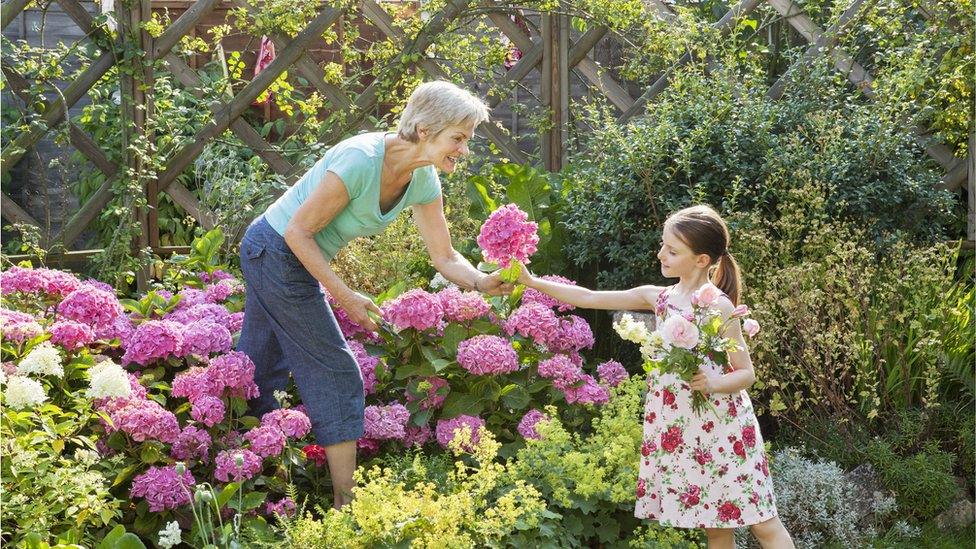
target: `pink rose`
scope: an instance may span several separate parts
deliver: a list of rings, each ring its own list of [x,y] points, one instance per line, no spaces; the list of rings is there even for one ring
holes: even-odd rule
[[[755,337],[760,330],[760,326],[758,322],[753,319],[746,319],[743,323],[743,329],[750,338]]]
[[[696,347],[699,341],[699,330],[693,323],[682,317],[676,315],[668,318],[662,325],[660,329],[661,334],[664,340],[668,345],[675,346],[687,349],[692,349]]]
[[[732,318],[737,318],[746,316],[750,314],[750,311],[748,306],[744,304],[736,306],[732,314]]]
[[[709,308],[715,306],[722,294],[722,293],[717,287],[711,284],[706,284],[692,295],[692,303],[700,307]]]

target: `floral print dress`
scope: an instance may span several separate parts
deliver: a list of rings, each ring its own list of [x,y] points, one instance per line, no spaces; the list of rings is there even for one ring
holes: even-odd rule
[[[700,416],[692,410],[692,390],[678,375],[653,371],[649,376],[643,428],[635,514],[638,518],[654,520],[665,526],[688,528],[733,528],[760,523],[777,516],[773,487],[761,435],[751,402],[745,390],[732,394],[712,394],[709,399],[715,410],[705,410]],[[658,323],[671,314],[682,314],[682,310],[668,303],[669,287],[659,297],[657,309]],[[707,375],[722,375],[720,367],[709,360],[700,366]]]

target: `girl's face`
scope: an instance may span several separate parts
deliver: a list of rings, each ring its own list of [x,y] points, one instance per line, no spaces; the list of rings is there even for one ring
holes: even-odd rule
[[[447,173],[454,173],[461,157],[466,156],[470,153],[468,142],[474,134],[475,125],[451,125],[435,136],[428,138],[424,129],[420,130],[421,141],[425,148],[425,156],[430,159],[438,170]]]
[[[684,241],[677,237],[670,228],[666,228],[663,234],[661,248],[657,255],[661,263],[661,269],[662,275],[668,278],[678,278],[691,275],[697,270],[707,268],[710,262],[707,254],[695,254]]]

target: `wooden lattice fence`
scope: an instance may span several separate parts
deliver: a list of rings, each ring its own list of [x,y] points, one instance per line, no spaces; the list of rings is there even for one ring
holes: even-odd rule
[[[275,60],[226,102],[212,105],[212,119],[168,158],[162,172],[147,175],[138,157],[130,157],[126,165],[116,165],[83,130],[68,120],[70,143],[106,176],[103,184],[45,244],[64,250],[55,258],[64,261],[89,257],[95,250],[68,251],[113,197],[113,186],[121,177],[137,178],[145,193],[146,205],[132,213],[144,229],[132,246],[162,254],[177,250],[161,246],[155,208],[159,193],[166,193],[204,228],[213,227],[215,216],[177,179],[213,140],[229,129],[289,183],[297,179],[302,172],[241,116],[250,106],[285,70],[296,72],[336,107],[349,113],[347,125],[324,125],[318,139],[323,144],[330,145],[352,130],[367,128],[366,115],[375,109],[380,98],[378,81],[356,89],[341,89],[324,79],[323,70],[308,54],[308,47],[343,16],[343,10],[323,4],[315,17],[294,38],[271,36],[278,50]],[[651,83],[638,98],[629,94],[627,83],[618,82],[591,58],[593,47],[608,35],[608,28],[593,24],[574,41],[569,15],[542,13],[539,35],[530,35],[512,19],[513,9],[485,0],[479,4],[495,27],[522,51],[522,57],[503,77],[486,100],[493,108],[510,99],[511,90],[531,73],[539,71],[539,96],[550,118],[539,138],[540,156],[546,170],[560,170],[566,159],[570,98],[570,76],[573,71],[618,110],[621,122],[642,114],[669,83],[676,69],[692,60],[688,53]],[[139,26],[151,16],[150,0],[119,3],[115,11],[121,32],[114,40],[93,23],[91,15],[75,0],[55,0],[74,22],[103,49],[101,54],[82,74],[39,110],[42,122],[21,133],[0,154],[0,165],[7,171],[51,129],[65,122],[65,113],[125,55],[143,51],[154,60],[163,60],[174,77],[187,89],[199,88],[201,80],[197,70],[171,51],[181,38],[192,34],[200,21],[218,5],[218,0],[199,0],[188,7],[155,39]],[[857,16],[872,0],[856,0],[834,25],[824,31],[792,0],[766,0],[778,13],[811,44],[805,54],[768,91],[769,98],[780,98],[791,75],[820,56],[829,56],[833,64],[866,97],[873,98],[872,76],[838,45],[839,38],[856,26]],[[362,18],[398,46],[401,66],[419,70],[432,77],[446,77],[445,69],[425,53],[434,40],[470,8],[468,0],[451,0],[413,37],[405,36],[388,12],[373,0],[360,0],[357,5]],[[152,108],[152,69],[146,69],[122,78],[127,115],[132,122],[126,140],[149,142],[154,138],[145,131],[145,113]],[[955,192],[969,180],[969,204],[973,207],[973,138],[968,161],[956,158],[946,146],[932,143],[925,128],[913,128],[926,150],[946,171],[941,186]],[[509,161],[527,163],[530,157],[497,120],[479,129]],[[756,9],[763,0],[742,0],[713,25],[721,34],[732,32],[736,21]],[[40,225],[30,214],[7,195],[0,197],[3,217],[6,221]],[[13,92],[25,97],[30,83],[4,59],[2,73]],[[8,0],[2,3],[1,27],[9,25],[27,5],[29,0]],[[676,17],[664,0],[648,0],[648,6],[657,17]],[[969,240],[973,239],[973,213],[970,209]],[[229,4],[250,9],[249,4],[236,0]]]

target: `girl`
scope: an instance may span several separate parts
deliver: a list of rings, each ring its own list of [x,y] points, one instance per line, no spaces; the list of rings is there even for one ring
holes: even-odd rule
[[[729,354],[729,369],[725,373],[709,361],[704,362],[689,385],[674,374],[651,373],[648,380],[635,516],[658,521],[663,525],[686,528],[705,528],[710,548],[734,548],[733,527],[749,526],[763,548],[793,548],[792,539],[777,516],[771,480],[759,427],[746,390],[756,379],[738,318],[726,323],[724,336],[735,340],[741,350]],[[658,255],[664,277],[680,279],[676,285],[665,287],[646,285],[623,291],[595,291],[536,278],[524,270],[519,282],[577,307],[617,310],[655,309],[659,324],[670,315],[690,311],[693,293],[702,289],[721,293],[717,306],[728,321],[739,301],[740,276],[737,264],[729,251],[729,234],[724,220],[708,206],[693,206],[671,215],[665,222],[661,248]],[[704,411],[700,416],[692,410],[692,391],[704,392],[715,409]]]

